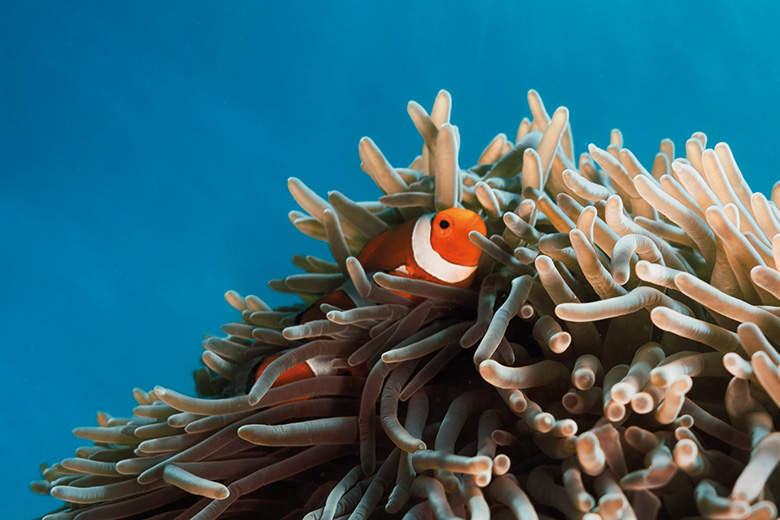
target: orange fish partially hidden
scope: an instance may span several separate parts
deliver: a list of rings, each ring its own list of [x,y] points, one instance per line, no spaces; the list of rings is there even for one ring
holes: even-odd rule
[[[481,217],[475,212],[460,208],[450,208],[436,213],[423,215],[416,219],[408,221],[371,239],[360,252],[357,258],[367,273],[386,272],[394,275],[461,287],[468,287],[473,280],[482,251],[467,238],[471,230],[486,235],[486,227]],[[326,303],[344,309],[354,308],[355,304],[351,296],[341,289],[337,289],[316,302],[300,315],[298,324],[326,318],[320,309],[321,304]]]
[[[406,222],[373,238],[366,244],[357,257],[366,272],[386,272],[395,275],[460,287],[469,287],[473,281],[482,250],[470,241],[468,234],[473,231],[486,235],[486,226],[481,217],[471,210],[453,207]],[[344,290],[338,289],[319,300],[300,315],[299,324],[326,318],[319,306],[325,302],[344,309],[355,308],[355,303]],[[283,373],[272,386],[274,387],[331,372],[316,358],[300,364]],[[254,382],[270,363],[281,354],[265,357],[254,371]]]
[[[330,366],[329,361],[322,358],[315,358],[301,363],[283,372],[273,383],[272,387],[276,387],[306,379],[320,375],[336,375],[337,371]],[[265,369],[275,360],[283,355],[283,352],[265,356],[254,371],[255,375],[253,380],[256,381]]]
[[[358,257],[366,272],[384,271],[396,275],[461,287],[466,287],[471,284],[481,255],[481,250],[471,242],[468,236],[472,230],[486,235],[486,227],[481,217],[473,211],[460,208],[450,208],[433,214],[424,215],[413,221],[408,221],[393,229],[376,236],[362,250]]]

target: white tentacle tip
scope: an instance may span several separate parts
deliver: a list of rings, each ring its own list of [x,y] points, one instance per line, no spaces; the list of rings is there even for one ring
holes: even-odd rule
[[[488,378],[496,374],[496,370],[499,365],[495,360],[487,359],[480,362],[478,367],[480,375],[484,378],[486,377]]]
[[[553,120],[563,120],[564,122],[568,120],[569,114],[568,108],[564,106],[561,106],[556,109],[552,117]]]

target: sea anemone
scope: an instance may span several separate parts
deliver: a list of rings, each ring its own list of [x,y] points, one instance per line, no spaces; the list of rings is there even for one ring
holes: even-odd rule
[[[450,95],[441,91],[430,114],[413,101],[407,110],[425,145],[408,168],[393,168],[370,138],[360,140],[361,167],[385,194],[377,201],[355,202],[336,190],[323,199],[295,178],[287,185],[304,212],[292,211],[289,218],[300,232],[328,243],[333,259],[296,255],[292,262],[305,272],[269,282],[273,290],[300,295],[303,304],[273,309],[254,296],[225,295],[242,317],[222,327],[225,337],[206,337],[195,398],[164,387],[132,392],[139,403],[129,418],[98,414],[98,427],[75,428],[74,435],[95,443],[47,469],[32,489],[66,501],[62,510],[43,517],[50,520],[273,518],[475,518],[734,518],[768,519],[777,517],[780,434],[773,428],[780,409],[780,239],[779,182],[770,199],[749,189],[727,144],[707,148],[707,137],[698,131],[685,143],[685,158],[675,158],[674,143],[664,139],[649,169],[640,164],[615,129],[605,150],[591,144],[587,153],[575,156],[568,110],[562,106],[549,116],[535,90],[528,95],[532,119],[523,119],[514,142],[499,133],[470,169],[460,169],[458,128],[450,123]],[[370,272],[360,258],[367,243],[405,223],[453,207],[466,208],[482,217],[487,233],[472,231],[467,238],[483,252],[468,286],[418,278],[401,269]],[[285,379],[295,368],[316,361],[322,370]],[[339,290],[348,296],[328,301]]]

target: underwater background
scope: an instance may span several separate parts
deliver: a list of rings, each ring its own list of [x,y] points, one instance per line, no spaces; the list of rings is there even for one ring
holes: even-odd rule
[[[268,289],[266,281],[293,273],[289,258],[294,253],[327,255],[325,246],[300,236],[286,218],[295,205],[286,190],[286,178],[297,175],[321,195],[336,188],[355,200],[376,199],[379,191],[360,169],[356,145],[363,135],[371,136],[394,166],[407,166],[423,143],[405,112],[411,98],[429,109],[440,88],[453,96],[453,119],[461,134],[460,166],[470,166],[497,132],[513,137],[527,109],[526,90],[538,89],[550,113],[560,104],[569,107],[577,154],[591,142],[606,147],[612,127],[621,128],[627,145],[645,165],[650,163],[662,138],[672,138],[680,150],[693,131],[704,131],[711,142],[728,141],[751,187],[766,194],[780,177],[777,124],[780,119],[780,5],[773,1],[539,2],[247,2],[51,2],[0,1],[0,328],[2,332],[0,456],[3,518],[33,518],[58,507],[59,501],[30,493],[28,483],[39,477],[38,464],[68,458],[82,442],[70,435],[75,426],[92,425],[98,409],[120,417],[131,414],[133,386],[149,390],[157,383],[192,394],[192,371],[200,365],[201,339],[238,315],[221,297],[227,289],[256,294],[274,306],[293,301]]]

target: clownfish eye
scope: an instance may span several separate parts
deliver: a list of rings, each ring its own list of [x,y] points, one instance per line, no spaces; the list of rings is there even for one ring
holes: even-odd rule
[[[443,219],[439,221],[439,227],[442,229],[446,229],[450,227],[450,222],[446,220]]]

